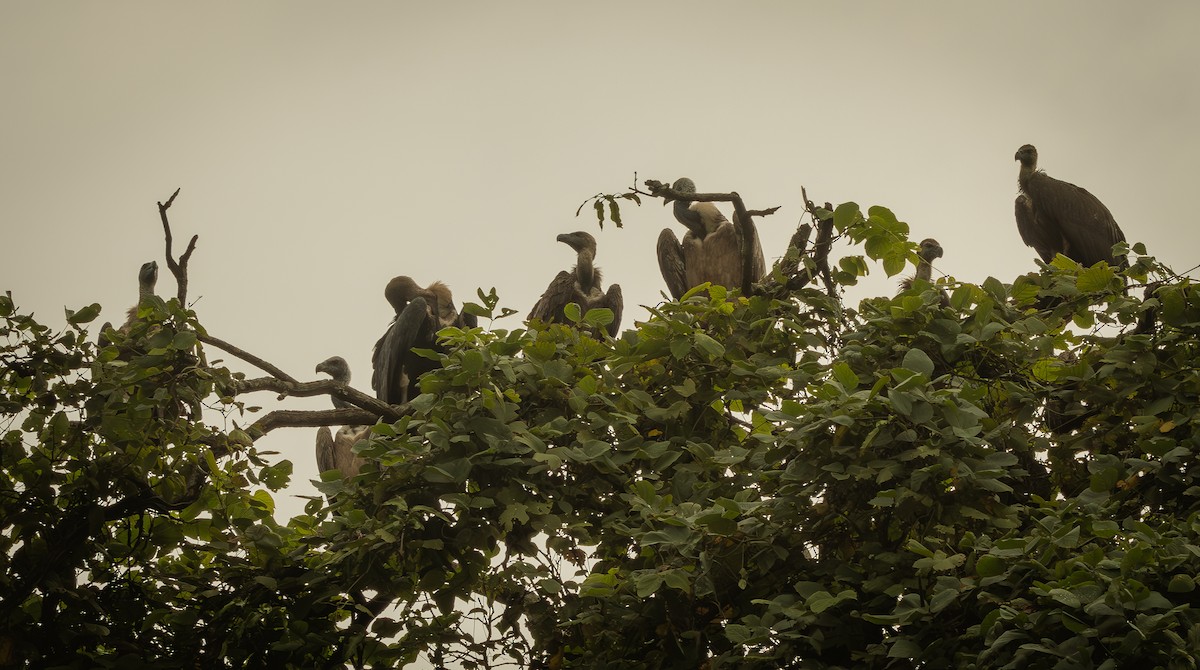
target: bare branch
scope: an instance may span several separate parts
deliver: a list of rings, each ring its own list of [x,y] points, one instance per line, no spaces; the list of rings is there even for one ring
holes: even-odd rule
[[[177,297],[181,306],[186,306],[187,287],[188,283],[187,274],[187,264],[196,246],[198,235],[193,235],[184,253],[177,262],[173,255],[172,247],[173,238],[167,214],[167,210],[171,207],[181,188],[177,189],[165,203],[161,202],[157,203],[164,230],[166,264],[176,279],[177,285]]]
[[[817,235],[812,252],[812,264],[800,270],[800,260],[807,252],[813,225],[806,223],[801,224],[793,235],[789,243],[789,252],[793,246],[798,250],[797,259],[783,262],[780,267],[781,274],[787,277],[785,288],[789,290],[797,290],[806,286],[818,276],[822,279],[829,295],[836,296],[836,287],[833,282],[828,262],[828,256],[832,248],[833,236],[833,223],[832,218],[821,219],[816,206],[808,197],[803,186],[802,193],[806,207],[806,212],[816,224]],[[824,209],[832,211],[832,206],[827,202]]]
[[[229,343],[207,334],[198,334],[198,339],[202,342],[213,345],[238,358],[253,365],[284,382],[299,383],[297,380],[272,364]]]
[[[812,230],[811,223],[802,223],[790,240],[784,256],[779,263],[779,270],[782,275],[789,278],[793,276],[799,271],[800,259],[807,253],[807,249]],[[792,248],[796,249],[795,258],[792,257]]]
[[[338,409],[330,410],[275,410],[268,413],[250,426],[245,431],[253,440],[257,440],[276,428],[287,427],[310,427],[344,425],[365,425],[374,424],[378,418],[364,410]],[[408,407],[402,406],[406,413]]]
[[[407,405],[391,405],[331,379],[325,379],[309,382],[287,381],[271,377],[263,377],[236,382],[235,390],[240,394],[262,391],[272,391],[284,396],[309,397],[321,395],[328,395],[339,398],[362,409],[360,410],[330,410],[350,413],[335,415],[343,420],[333,423],[298,424],[296,425],[350,425],[374,423],[380,418],[394,422],[408,413]],[[321,412],[305,411],[309,414],[319,414],[326,416]]]

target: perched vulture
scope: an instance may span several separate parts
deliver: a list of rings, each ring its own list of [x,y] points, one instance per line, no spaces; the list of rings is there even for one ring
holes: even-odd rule
[[[339,356],[333,356],[323,361],[316,366],[315,371],[319,373],[324,372],[328,374],[336,381],[342,384],[348,384],[351,380],[351,374],[348,364],[345,359]],[[334,396],[331,401],[336,409],[343,409],[352,408],[355,406]]]
[[[557,235],[557,241],[565,243],[577,252],[577,262],[571,271],[560,271],[533,307],[527,320],[539,319],[546,322],[569,323],[564,314],[564,308],[572,302],[578,304],[582,313],[595,308],[609,308],[613,313],[614,319],[607,327],[608,335],[615,337],[619,331],[623,308],[623,295],[619,284],[610,284],[607,293],[601,290],[602,273],[594,264],[597,246],[595,238],[587,232],[578,232]]]
[[[732,224],[712,202],[687,202],[675,200],[673,206],[675,218],[688,229],[681,242],[670,228],[663,229],[658,239],[657,250],[660,270],[672,296],[678,300],[690,289],[706,282],[733,288],[742,287],[743,261],[738,243],[737,216]],[[752,238],[746,241],[751,247],[754,259],[752,282],[761,279],[765,272],[765,261],[756,229],[751,223]],[[677,192],[696,193],[695,183],[689,178],[684,177],[677,180],[672,187]]]
[[[334,436],[328,427],[323,426],[318,429],[315,450],[319,473],[335,469],[340,471],[343,477],[353,477],[360,473],[364,460],[353,452],[354,445],[359,441],[366,438],[370,431],[370,426],[342,426]]]
[[[1035,249],[1044,262],[1050,262],[1058,252],[1086,267],[1103,260],[1115,267],[1125,267],[1129,263],[1124,256],[1113,256],[1112,245],[1126,240],[1124,235],[1108,209],[1100,200],[1086,190],[1073,184],[1058,180],[1037,169],[1037,149],[1027,143],[1016,152],[1015,157],[1021,164],[1018,181],[1021,192],[1015,201],[1015,216],[1019,232],[1025,244]]]
[[[334,436],[328,427],[323,426],[318,429],[316,444],[316,456],[319,472],[335,469],[339,470],[345,478],[357,475],[364,461],[353,453],[353,447],[360,440],[367,437],[370,427],[359,427],[343,426]],[[339,383],[348,384],[351,379],[350,369],[345,359],[339,356],[333,356],[316,365],[316,372],[325,372]],[[353,408],[351,404],[334,396],[332,403],[336,409]]]
[[[425,288],[420,287],[408,276],[399,276],[392,279],[385,288],[385,297],[395,310],[395,316],[388,329],[375,345],[372,358],[373,369],[372,386],[379,399],[390,404],[402,404],[419,394],[418,379],[424,373],[438,367],[438,363],[413,353],[413,349],[442,350],[436,339],[437,331],[450,326],[475,327],[478,321],[474,315],[459,313],[454,305],[451,292],[445,284],[437,281]]]
[[[127,310],[127,318],[120,330],[123,334],[127,334],[137,317],[138,311],[144,300],[149,297],[154,295],[155,288],[158,276],[158,268],[156,260],[142,264],[138,274],[138,302]],[[112,327],[110,322],[104,322],[98,340],[100,346],[108,346],[111,342],[103,333]]]
[[[918,254],[920,260],[915,274],[911,277],[903,278],[899,283],[901,292],[911,289],[915,281],[921,280],[932,283],[932,264],[934,260],[943,256],[943,250],[939,243],[933,237],[922,240]],[[949,298],[945,291],[941,289],[941,307],[949,307]]]

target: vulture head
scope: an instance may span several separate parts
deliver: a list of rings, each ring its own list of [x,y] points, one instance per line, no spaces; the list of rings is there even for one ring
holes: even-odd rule
[[[723,217],[713,203],[696,203],[665,197],[664,206],[669,202],[673,202],[673,213],[677,221],[683,224],[696,236],[702,239],[711,232]],[[681,177],[672,184],[672,189],[681,193],[696,193],[697,189],[693,179],[686,177]]]
[[[335,380],[344,384],[351,380],[351,374],[346,360],[339,356],[333,356],[323,361],[316,366],[315,370],[317,373],[324,372],[328,374]]]
[[[1021,147],[1015,154],[1014,159],[1020,162],[1023,168],[1034,170],[1036,169],[1038,153],[1036,149],[1033,145],[1027,144]]]
[[[920,244],[920,249],[918,254],[924,262],[919,267],[926,267],[931,268],[933,260],[943,256],[943,250],[937,240],[932,238],[925,238]]]
[[[577,232],[560,234],[556,238],[558,242],[566,244],[578,253],[582,253],[589,250],[594,257],[597,247],[597,243],[594,237],[589,233],[582,231],[575,231]]]
[[[934,238],[925,238],[920,244],[918,255],[920,259],[916,272],[913,276],[902,279],[899,284],[901,291],[906,291],[912,288],[915,281],[920,280],[932,283],[932,264],[934,260],[943,256],[943,250],[939,243]],[[949,297],[944,290],[940,290],[941,298],[940,303],[942,307],[949,307]]]
[[[421,287],[411,278],[407,276],[397,276],[388,282],[385,288],[385,297],[398,315],[403,310],[411,300],[422,293]]]
[[[140,269],[138,277],[139,281],[139,291],[140,297],[144,297],[153,294],[158,275],[158,266],[156,261],[151,261],[143,264]]]

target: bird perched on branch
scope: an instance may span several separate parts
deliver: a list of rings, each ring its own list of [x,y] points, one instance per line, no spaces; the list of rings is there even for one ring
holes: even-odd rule
[[[673,202],[674,217],[688,229],[681,242],[670,228],[663,229],[658,239],[657,248],[660,270],[672,296],[678,300],[690,289],[706,282],[732,288],[742,287],[743,259],[738,243],[740,222],[736,216],[732,224],[712,202],[688,202],[666,198],[663,203]],[[749,281],[758,281],[765,274],[765,261],[756,229],[751,221],[752,236],[744,242],[750,246],[753,257],[753,275]],[[690,178],[684,177],[673,182],[672,189],[684,193],[696,193],[696,186]]]
[[[579,231],[557,235],[557,241],[565,243],[577,252],[577,264],[569,271],[560,271],[533,307],[527,320],[539,319],[546,322],[569,323],[563,311],[570,302],[578,304],[582,314],[594,308],[606,308],[612,310],[614,319],[607,326],[608,335],[615,337],[619,331],[623,308],[623,294],[619,284],[611,284],[605,293],[601,288],[602,273],[594,264],[597,246],[595,238],[587,232]]]
[[[476,316],[469,314],[460,314],[455,307],[450,289],[440,281],[423,288],[408,276],[398,276],[389,281],[385,289],[385,297],[395,310],[395,316],[388,329],[375,345],[372,358],[373,372],[371,385],[379,399],[390,404],[403,404],[419,394],[418,379],[425,372],[439,367],[439,363],[414,353],[413,349],[443,350],[437,342],[436,333],[446,327],[455,326],[464,328],[477,326]]]
[[[316,458],[319,472],[336,469],[345,477],[358,475],[364,460],[353,453],[353,447],[358,441],[367,437],[370,427],[340,427],[336,434],[332,434],[328,427],[323,426],[318,429],[316,441]],[[347,385],[351,379],[351,373],[347,362],[341,356],[333,356],[316,365],[315,371],[328,373],[335,381]],[[354,408],[352,404],[333,396],[332,401],[335,408],[340,409]]]
[[[1015,202],[1015,216],[1019,232],[1026,245],[1035,249],[1043,261],[1049,263],[1058,252],[1087,267],[1104,260],[1114,267],[1125,267],[1129,263],[1124,256],[1113,256],[1112,245],[1125,241],[1125,237],[1109,210],[1100,200],[1086,190],[1073,184],[1056,179],[1037,169],[1038,154],[1035,146],[1026,144],[1017,151],[1014,158],[1020,162],[1018,183],[1021,191]]]
[[[919,261],[916,272],[913,276],[904,278],[899,283],[901,292],[911,289],[918,279],[932,284],[932,264],[934,259],[943,257],[943,250],[939,243],[934,238],[925,238],[920,244],[920,248],[918,253]],[[945,290],[941,290],[941,307],[949,307],[949,298]]]
[[[315,371],[319,373],[324,372],[330,375],[334,380],[347,386],[351,380],[351,373],[348,364],[345,359],[339,356],[334,356],[324,360],[316,366]],[[355,407],[354,405],[346,401],[336,397],[331,398],[334,408],[341,409],[346,409]]]
[[[158,267],[156,261],[150,261],[145,263],[140,267],[138,275],[138,302],[127,310],[127,318],[119,330],[123,334],[127,334],[137,318],[138,312],[143,303],[146,299],[155,295],[155,288],[158,276]],[[104,322],[98,340],[100,346],[107,346],[112,343],[103,333],[112,328],[111,322]]]
[[[353,452],[354,445],[369,435],[370,426],[362,427],[342,426],[334,436],[326,425],[318,429],[315,448],[318,472],[338,469],[344,478],[358,475],[365,461]]]

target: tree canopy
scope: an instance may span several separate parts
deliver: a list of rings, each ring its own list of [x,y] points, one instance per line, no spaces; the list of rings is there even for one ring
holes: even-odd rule
[[[1046,668],[1195,667],[1200,638],[1195,576],[1200,573],[1200,435],[1191,420],[1200,401],[1200,299],[1195,286],[1134,247],[1138,260],[1122,275],[1103,264],[1084,269],[1063,257],[1009,283],[922,282],[899,295],[844,305],[840,291],[879,263],[890,276],[915,259],[907,225],[883,207],[814,208],[815,219],[862,250],[824,268],[799,244],[749,297],[712,285],[665,304],[616,338],[595,339],[591,328],[539,324],[506,328],[495,292],[470,307],[489,327],[443,330],[442,367],[422,377],[420,396],[377,423],[356,449],[369,463],[355,479],[326,473],[302,515],[277,521],[272,494],[289,484],[291,461],[256,449],[254,440],[271,427],[245,400],[253,389],[298,390],[299,385],[259,385],[207,360],[209,334],[178,298],[143,302],[133,327],[95,345],[97,304],[68,312],[66,328],[56,332],[23,313],[13,297],[0,297],[0,405],[4,418],[0,465],[0,664],[57,667],[399,667],[424,657],[436,665],[470,668]],[[612,314],[567,309],[576,325],[602,326]],[[826,275],[824,288],[791,277]],[[309,426],[347,417],[329,410]]]

